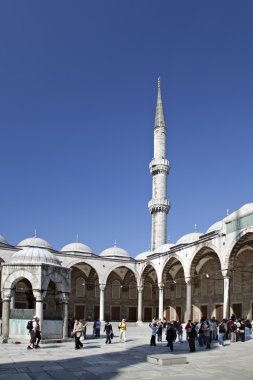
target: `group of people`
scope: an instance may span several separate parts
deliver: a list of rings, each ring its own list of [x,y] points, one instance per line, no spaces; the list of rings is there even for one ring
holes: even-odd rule
[[[28,322],[28,328],[30,336],[30,341],[28,346],[27,349],[40,348],[40,346],[39,344],[41,340],[41,329],[39,321],[39,317],[35,315],[32,320]]]
[[[78,349],[83,348],[83,344],[81,341],[81,337],[86,338],[87,322],[82,320],[83,319],[75,319],[71,325],[71,336],[75,338],[75,349]],[[106,321],[104,327],[104,331],[106,335],[106,339],[104,343],[109,344],[111,343],[114,336],[113,328],[111,323],[108,321]],[[119,341],[121,342],[125,342],[126,340],[126,320],[122,319],[118,326],[119,332]],[[93,326],[93,337],[98,338],[100,337],[101,323],[98,319],[94,321]]]
[[[249,340],[251,338],[252,330],[252,323],[248,320],[241,319],[236,319],[235,315],[233,315],[228,319],[224,319],[219,321],[214,317],[209,319],[203,316],[199,322],[194,322],[189,319],[184,328],[189,347],[190,352],[196,352],[196,342],[198,342],[198,346],[210,349],[212,341],[218,341],[219,346],[224,346],[224,341],[228,339],[233,342]],[[183,343],[183,328],[181,322],[167,322],[165,318],[164,320],[153,318],[152,322],[149,325],[151,332],[150,346],[156,346],[156,342],[162,342],[162,335],[164,332],[167,341],[167,345],[173,352],[173,344],[178,338],[178,342]]]

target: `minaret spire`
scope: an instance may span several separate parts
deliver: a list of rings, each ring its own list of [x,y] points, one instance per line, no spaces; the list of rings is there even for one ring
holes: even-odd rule
[[[152,216],[152,239],[151,249],[154,250],[167,242],[167,216],[170,206],[167,196],[167,176],[169,172],[169,162],[166,158],[166,129],[163,111],[161,92],[161,82],[159,76],[158,81],[158,92],[155,118],[154,133],[154,157],[149,166],[151,174],[153,178],[152,193],[152,200],[148,203],[149,210]]]

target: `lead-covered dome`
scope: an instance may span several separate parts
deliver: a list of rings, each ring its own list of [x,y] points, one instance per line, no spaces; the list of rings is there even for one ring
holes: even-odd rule
[[[52,249],[51,245],[45,240],[37,237],[32,237],[23,240],[16,246],[21,247],[37,247],[41,248]]]
[[[60,251],[63,252],[83,253],[87,253],[90,254],[92,253],[91,248],[84,244],[83,243],[75,242],[76,243],[71,243],[64,246]]]
[[[173,243],[167,243],[165,244],[164,244],[155,249],[156,250],[152,253],[165,253],[170,250],[174,245],[175,247],[175,244]]]
[[[108,248],[102,251],[99,256],[102,257],[107,257],[124,258],[130,258],[130,257],[127,251],[119,247],[115,246]]]
[[[222,221],[219,221],[215,223],[210,226],[206,232],[206,234],[209,233],[217,231],[220,231],[222,228]]]
[[[0,243],[9,244],[7,240],[1,235],[0,236]]]
[[[59,266],[61,266],[61,264],[59,260],[55,255],[55,254],[46,249],[38,247],[25,247],[13,255],[11,260],[11,264],[48,264]]]
[[[147,259],[148,255],[152,254],[153,252],[149,250],[150,251],[145,251],[138,254],[135,258],[135,260],[143,260]]]
[[[195,232],[194,233],[190,233],[183,236],[178,240],[176,244],[178,245],[179,244],[188,244],[196,241],[204,234]]]

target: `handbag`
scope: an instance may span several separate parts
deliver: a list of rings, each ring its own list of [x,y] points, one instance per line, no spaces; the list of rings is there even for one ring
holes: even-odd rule
[[[114,335],[111,331],[110,338],[113,339]]]

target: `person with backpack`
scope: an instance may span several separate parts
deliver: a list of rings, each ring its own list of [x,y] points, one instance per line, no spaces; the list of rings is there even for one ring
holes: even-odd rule
[[[218,338],[219,346],[224,346],[224,342],[226,334],[227,328],[226,321],[224,318],[218,325]]]
[[[105,343],[108,344],[106,343],[110,344],[111,342],[111,340],[113,336],[113,331],[111,323],[110,324],[108,320],[105,324],[104,331],[106,334],[106,339]]]
[[[33,319],[29,321],[28,321],[27,325],[27,329],[29,330],[30,337],[30,341],[28,346],[27,349],[31,349],[35,348],[36,344],[36,334],[37,320],[37,316],[33,316]]]
[[[191,321],[190,327],[188,329],[188,340],[190,352],[194,352],[196,351],[195,346],[195,342],[197,335],[196,329],[196,325],[192,322]]]
[[[167,345],[170,349],[170,351],[173,351],[173,343],[176,339],[177,336],[176,331],[173,325],[173,323],[169,322],[171,323],[167,323],[166,335]]]

